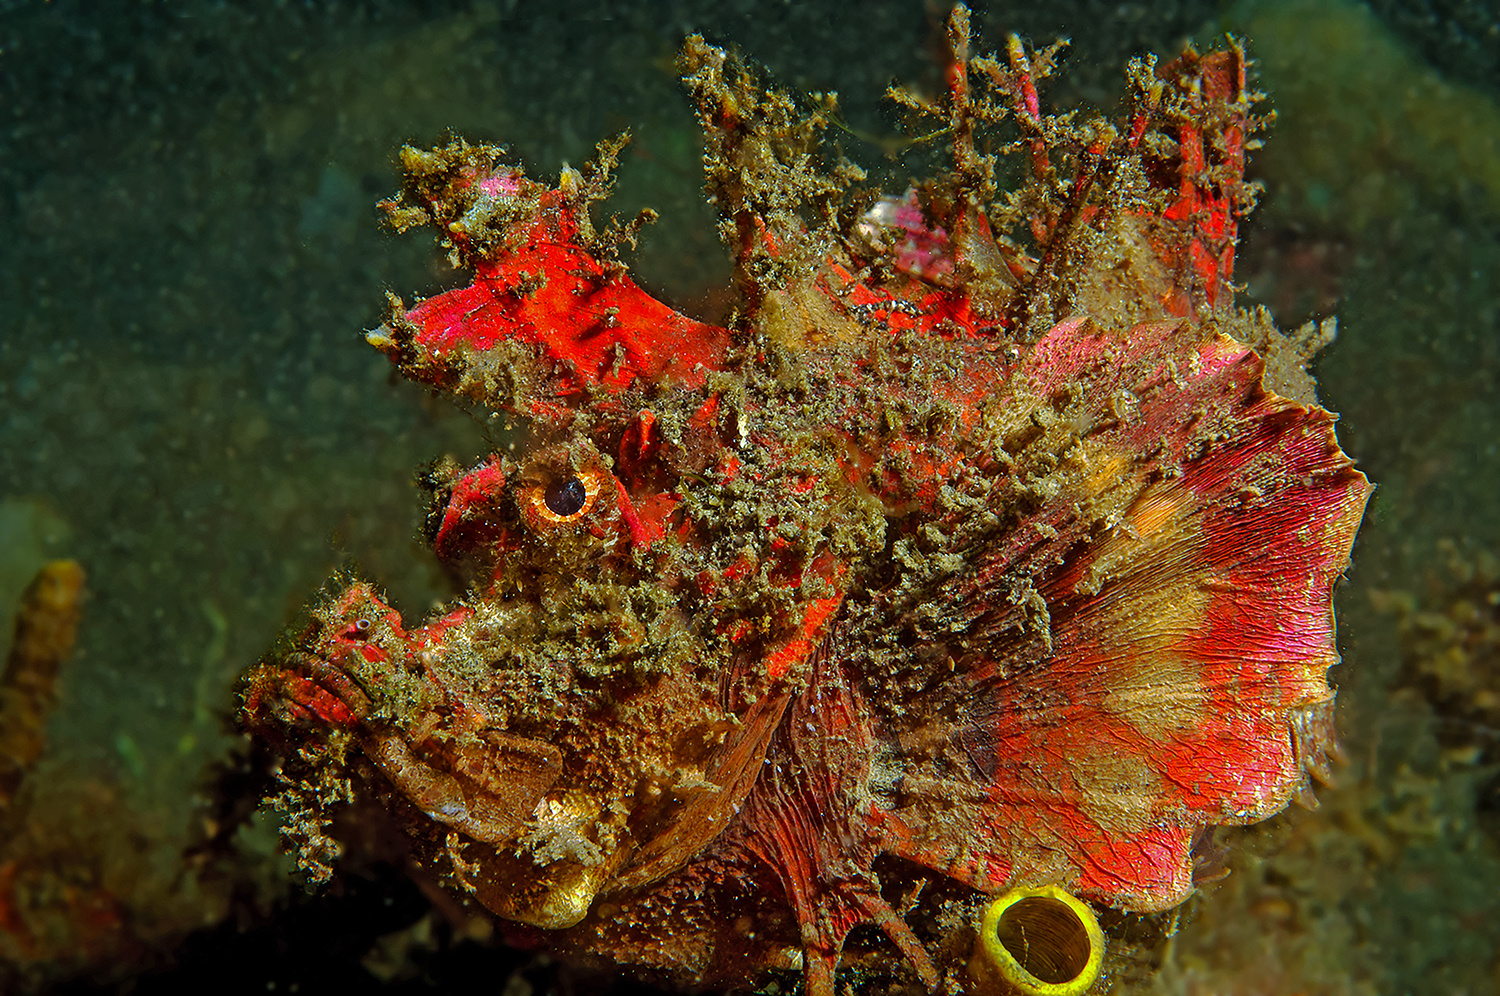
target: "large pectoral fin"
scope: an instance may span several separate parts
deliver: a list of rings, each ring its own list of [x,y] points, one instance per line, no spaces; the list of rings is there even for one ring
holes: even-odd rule
[[[1256,822],[1279,811],[1326,770],[1332,697],[1325,673],[1338,660],[1333,631],[1333,587],[1345,568],[1370,487],[1335,443],[1331,414],[1278,397],[1260,387],[1260,358],[1229,339],[1204,343],[1196,360],[1178,363],[1179,391],[1145,394],[1136,419],[1094,437],[1100,465],[1117,454],[1117,486],[1135,489],[1120,517],[1086,528],[1057,511],[1057,541],[1029,546],[1020,557],[999,558],[989,575],[1034,593],[1039,615],[1032,625],[983,629],[985,646],[960,662],[934,748],[908,753],[893,813],[897,851],[988,890],[1051,882],[1121,907],[1158,910],[1181,901],[1192,888],[1192,843],[1203,826]],[[1005,602],[1001,594],[976,588],[970,597]]]

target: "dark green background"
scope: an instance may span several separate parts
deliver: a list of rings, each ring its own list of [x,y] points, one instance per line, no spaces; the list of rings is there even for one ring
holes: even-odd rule
[[[264,824],[238,838],[230,869],[207,885],[183,879],[181,850],[200,837],[210,764],[234,749],[232,686],[336,565],[357,564],[418,615],[447,590],[414,536],[419,510],[412,470],[442,452],[469,459],[487,446],[481,426],[393,378],[359,332],[380,322],[385,291],[425,294],[455,282],[423,233],[399,239],[378,229],[374,201],[396,189],[392,155],[402,142],[437,143],[451,132],[506,144],[539,177],[588,158],[596,140],[628,126],[635,134],[613,206],[625,215],[648,203],[663,212],[636,262],[643,283],[692,311],[729,273],[699,193],[697,124],[670,68],[680,38],[693,30],[740,47],[791,89],[839,91],[849,128],[844,151],[899,178],[870,138],[893,134],[895,119],[879,100],[888,82],[934,86],[940,17],[925,3],[582,2],[573,4],[189,3],[5,3],[0,8],[0,591],[7,606],[43,555],[82,559],[91,581],[79,652],[65,673],[33,807],[75,853],[108,868],[140,942],[78,981],[114,986],[175,966],[248,991],[300,981],[304,993],[340,983],[422,988],[475,973],[499,992],[515,959],[480,946],[400,933],[426,906],[400,882],[359,879],[302,913]],[[1400,658],[1393,621],[1371,608],[1374,590],[1427,591],[1448,537],[1463,551],[1500,549],[1500,303],[1500,113],[1495,106],[1500,33],[1486,4],[1287,2],[980,4],[974,19],[984,48],[1016,30],[1039,42],[1072,36],[1065,77],[1044,100],[1114,108],[1127,57],[1233,31],[1245,37],[1280,120],[1251,169],[1267,188],[1242,250],[1245,302],[1271,305],[1283,329],[1337,313],[1341,337],[1317,364],[1324,404],[1342,413],[1341,441],[1379,485],[1340,603],[1342,734],[1350,758],[1337,800],[1249,839],[1237,884],[1194,904],[1155,987],[1185,994],[1231,983],[1239,992],[1494,992],[1500,989],[1500,859],[1474,803],[1495,767],[1439,746],[1430,709],[1416,695],[1392,691]],[[218,930],[180,947],[191,928]]]

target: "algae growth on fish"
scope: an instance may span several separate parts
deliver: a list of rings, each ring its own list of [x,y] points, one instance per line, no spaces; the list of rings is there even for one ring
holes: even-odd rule
[[[505,921],[511,939],[611,961],[675,985],[741,987],[777,970],[801,971],[813,996],[832,996],[840,966],[869,990],[887,981],[974,992],[1034,979],[1089,989],[1106,946],[1092,910],[1165,910],[1188,897],[1207,828],[1261,821],[1308,792],[1332,748],[1333,586],[1345,567],[1369,487],[1340,450],[1303,366],[1318,329],[1290,338],[1232,302],[1236,227],[1253,198],[1241,172],[1258,126],[1239,48],[1132,64],[1130,107],[1120,120],[1043,113],[1038,91],[1057,55],[1011,39],[1004,57],[970,57],[966,11],[949,21],[948,91],[937,101],[894,95],[951,154],[950,171],[881,197],[823,141],[832,99],[793,100],[702,39],[688,39],[680,63],[705,131],[707,188],[736,261],[740,307],[722,328],[679,314],[639,289],[619,256],[644,221],[596,220],[621,143],[547,187],[483,144],[403,151],[404,191],[383,206],[398,230],[429,223],[473,283],[410,306],[393,298],[390,320],[367,337],[409,377],[514,423],[519,442],[468,467],[446,459],[428,470],[427,539],[467,591],[424,622],[409,623],[368,580],[338,578],[303,630],[244,679],[245,722],[285,755],[274,803],[308,873],[327,879],[339,848],[328,827],[345,805],[378,803],[434,877]],[[845,953],[846,939],[861,924],[881,932],[870,959]],[[1060,923],[1056,951],[1006,941]]]

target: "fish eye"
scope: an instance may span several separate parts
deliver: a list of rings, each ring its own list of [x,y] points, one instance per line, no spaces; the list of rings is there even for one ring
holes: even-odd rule
[[[525,485],[521,497],[522,510],[535,529],[572,523],[582,518],[593,508],[607,479],[604,472],[596,469],[585,469],[575,472],[566,472],[542,481],[534,481]]]
[[[543,500],[546,507],[558,517],[567,518],[580,514],[589,498],[585,485],[578,477],[570,477],[552,482],[546,485],[543,492]]]

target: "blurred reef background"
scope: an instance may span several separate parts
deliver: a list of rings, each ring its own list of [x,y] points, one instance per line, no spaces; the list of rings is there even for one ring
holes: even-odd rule
[[[627,217],[646,204],[662,212],[633,261],[642,283],[692,313],[722,309],[729,266],[700,193],[698,126],[671,68],[680,38],[693,31],[739,47],[790,89],[840,93],[848,155],[905,183],[883,152],[897,119],[881,98],[889,82],[934,88],[944,7],[935,3],[738,0],[511,2],[0,2],[0,625],[44,562],[73,556],[89,573],[77,652],[58,678],[46,753],[0,814],[0,992],[145,992],[192,983],[222,992],[329,991],[641,992],[639,984],[557,968],[496,946],[485,923],[465,920],[373,856],[316,897],[297,887],[264,819],[246,819],[256,767],[233,728],[233,678],[267,649],[334,568],[357,565],[410,614],[451,593],[415,537],[420,509],[413,470],[445,452],[467,461],[488,449],[484,427],[397,379],[359,334],[381,320],[385,292],[429,294],[457,283],[424,233],[400,239],[379,229],[373,202],[395,190],[395,150],[458,135],[506,144],[535,177],[587,160],[597,140],[628,127],[634,135],[611,207]],[[1063,77],[1043,99],[1064,105],[1116,106],[1128,57],[1233,33],[1245,39],[1278,120],[1250,172],[1266,186],[1240,251],[1241,303],[1269,306],[1282,329],[1337,315],[1339,336],[1316,364],[1323,403],[1341,414],[1340,441],[1379,486],[1340,596],[1340,734],[1348,759],[1320,806],[1222,836],[1233,872],[1122,949],[1111,985],[1119,993],[1500,993],[1500,328],[1500,7],[1461,0],[1286,0],[1236,3],[1063,1],[974,4],[982,48],[1002,48],[1006,33],[1071,38]]]

